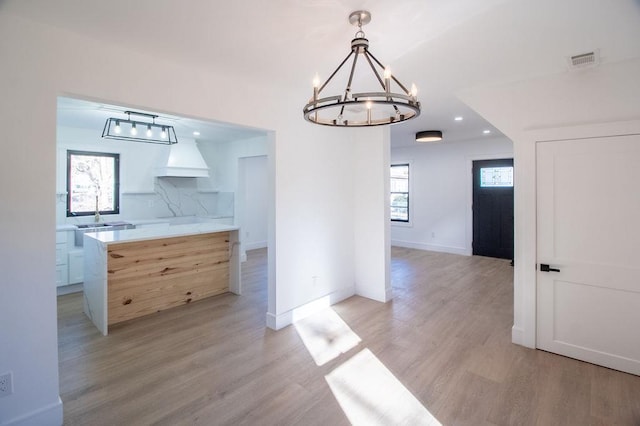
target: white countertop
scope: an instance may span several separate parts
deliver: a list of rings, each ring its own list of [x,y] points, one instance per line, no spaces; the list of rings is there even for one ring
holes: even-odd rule
[[[162,238],[212,233],[238,230],[239,227],[231,225],[226,225],[214,223],[197,223],[193,224],[175,225],[169,227],[132,229],[127,230],[105,231],[94,233],[86,233],[85,237],[93,239],[105,244],[112,243],[137,241]]]

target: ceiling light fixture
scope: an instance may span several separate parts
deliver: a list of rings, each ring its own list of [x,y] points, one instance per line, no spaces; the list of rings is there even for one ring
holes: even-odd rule
[[[489,130],[483,130],[483,134],[489,134],[492,132]]]
[[[196,136],[200,136],[200,132],[198,131],[193,131],[193,135]]]
[[[426,131],[416,132],[416,142],[436,142],[442,140],[443,135],[442,131],[436,130],[430,130]]]
[[[360,127],[392,124],[410,120],[420,115],[420,103],[417,99],[417,90],[414,84],[409,91],[391,72],[390,68],[384,66],[369,50],[369,42],[365,37],[362,27],[371,21],[371,15],[367,10],[353,11],[349,16],[349,22],[359,28],[351,42],[351,51],[324,83],[320,86],[320,78],[316,75],[313,82],[313,96],[303,109],[304,118],[312,123],[330,126],[345,127]],[[365,68],[369,67],[382,90],[376,88],[369,90],[354,92],[354,76],[356,72],[356,66],[360,57],[364,58],[361,62]],[[321,98],[320,94],[353,55],[353,60],[343,94],[333,95]],[[392,92],[392,81],[398,86],[402,93]]]
[[[462,121],[463,119],[463,117],[461,116],[457,116],[453,119],[456,121]]]
[[[102,137],[106,139],[110,139],[141,142],[172,145],[178,142],[174,127],[173,126],[161,124],[156,124],[155,119],[159,116],[157,115],[133,111],[125,111],[127,119],[108,118],[103,129]],[[145,117],[152,120],[150,122],[131,120],[131,114]],[[137,126],[146,127],[145,135],[138,134]],[[153,128],[161,130],[160,135],[160,139],[154,137]],[[123,128],[128,129],[128,134],[123,132]]]

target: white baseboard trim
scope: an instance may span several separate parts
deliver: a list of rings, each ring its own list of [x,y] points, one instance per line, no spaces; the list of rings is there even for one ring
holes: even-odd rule
[[[355,288],[351,287],[346,289],[334,292],[280,314],[275,314],[267,312],[266,317],[266,326],[274,330],[279,330],[295,322],[320,311],[325,308],[355,295]]]
[[[63,404],[59,396],[58,401],[52,404],[47,405],[24,415],[10,420],[6,423],[1,424],[5,426],[36,426],[45,425],[58,426],[63,424]]]
[[[265,248],[267,247],[267,241],[260,241],[256,242],[244,243],[245,252],[246,251],[252,250],[256,249]]]
[[[512,328],[512,343],[524,346],[524,342],[523,338],[524,334],[524,330],[520,327],[516,327],[515,324]]]
[[[448,253],[469,256],[473,255],[469,251],[469,250],[463,247],[455,247],[424,243],[398,240],[391,240],[391,245],[394,246],[423,250]]]
[[[393,298],[393,291],[391,286],[388,286],[390,287],[386,289],[385,296],[385,303],[391,301]]]

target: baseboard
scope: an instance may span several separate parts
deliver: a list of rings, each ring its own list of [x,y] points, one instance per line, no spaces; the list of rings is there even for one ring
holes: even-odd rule
[[[388,286],[390,287],[386,289],[385,294],[385,303],[391,301],[393,297],[393,291],[391,286]]]
[[[524,330],[520,327],[516,327],[515,324],[512,328],[512,343],[524,346],[523,342]]]
[[[266,326],[274,330],[279,330],[297,321],[314,314],[327,307],[340,302],[354,295],[355,291],[354,286],[346,289],[334,292],[280,314],[274,314],[267,312],[266,317]]]
[[[244,243],[244,247],[245,251],[253,250],[255,249],[266,248],[267,246],[267,241],[257,241],[259,242]]]
[[[440,252],[469,256],[472,255],[467,248],[461,247],[454,247],[441,245],[407,241],[397,240],[391,240],[391,245],[399,247],[411,248],[420,250]]]
[[[38,426],[45,425],[58,426],[63,424],[63,405],[61,400],[58,396],[58,401],[52,404],[40,408],[22,416],[12,419],[5,423],[2,423],[2,426]]]

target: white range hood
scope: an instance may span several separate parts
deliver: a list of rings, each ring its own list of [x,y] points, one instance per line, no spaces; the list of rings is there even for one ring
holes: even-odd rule
[[[209,177],[209,169],[198,148],[195,140],[181,138],[177,144],[170,145],[166,160],[161,167],[156,168],[156,176],[161,177]]]

